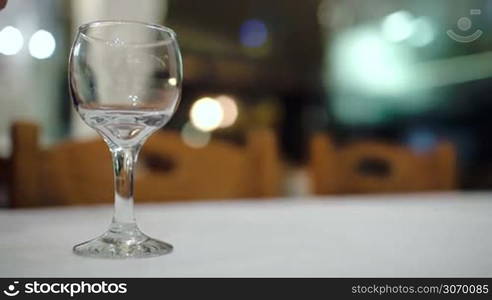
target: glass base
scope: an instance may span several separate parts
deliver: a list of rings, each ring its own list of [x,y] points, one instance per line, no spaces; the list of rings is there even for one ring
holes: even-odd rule
[[[133,258],[143,258],[159,256],[172,252],[173,246],[169,244],[149,237],[140,231],[138,227],[134,224],[119,224],[113,223],[108,231],[99,237],[77,245],[73,247],[73,252],[78,255],[82,256],[100,258],[112,258],[116,259]]]

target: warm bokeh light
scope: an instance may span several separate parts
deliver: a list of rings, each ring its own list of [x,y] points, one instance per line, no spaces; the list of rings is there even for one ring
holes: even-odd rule
[[[177,84],[177,79],[175,78],[169,78],[168,80],[168,84],[172,86],[176,86]]]
[[[217,129],[221,124],[224,118],[224,112],[220,102],[212,98],[206,97],[198,100],[193,104],[190,113],[190,118],[193,125],[198,129],[204,131],[211,131]]]
[[[11,26],[6,26],[0,33],[0,53],[7,55],[14,55],[18,53],[22,48],[24,43],[24,39],[22,34],[20,30],[16,28]]]
[[[56,47],[56,43],[55,39],[51,33],[45,30],[39,30],[33,34],[29,41],[29,45],[28,46],[30,55],[35,58],[40,59],[44,59],[48,58],[52,56],[54,52]]]
[[[223,110],[223,117],[222,121],[220,125],[221,128],[224,128],[232,126],[236,121],[238,116],[238,107],[235,100],[232,97],[223,95],[218,97],[217,96],[217,100],[220,104]]]
[[[193,125],[188,122],[184,126],[181,131],[181,137],[184,143],[189,146],[193,148],[200,148],[204,147],[210,142],[211,136],[210,132],[206,132],[199,130],[193,126]]]

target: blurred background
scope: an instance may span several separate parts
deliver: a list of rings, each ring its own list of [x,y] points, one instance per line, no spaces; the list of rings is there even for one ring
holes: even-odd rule
[[[492,35],[488,30],[492,24],[492,0],[453,1],[395,0],[268,0],[205,1],[175,0],[71,0],[11,0],[0,14],[0,155],[5,161],[2,180],[2,205],[8,205],[9,158],[12,154],[11,124],[20,120],[35,122],[42,128],[41,145],[46,148],[67,140],[92,138],[96,134],[78,119],[72,108],[67,86],[67,61],[72,39],[79,24],[102,19],[127,19],[167,25],[177,32],[184,60],[184,80],[182,102],[174,118],[164,129],[178,132],[185,144],[194,149],[206,148],[209,142],[216,139],[238,144],[250,129],[266,128],[272,131],[278,143],[278,156],[281,161],[282,195],[300,195],[313,193],[312,171],[320,160],[312,158],[324,150],[313,150],[313,137],[321,133],[338,149],[363,141],[393,146],[405,155],[398,156],[389,163],[398,165],[398,157],[420,157],[432,152],[444,141],[452,151],[447,157],[452,184],[446,185],[446,189],[480,190],[492,188],[492,144],[488,143],[492,106],[489,96],[492,84]],[[383,161],[369,160],[358,168],[380,177],[389,172]]]

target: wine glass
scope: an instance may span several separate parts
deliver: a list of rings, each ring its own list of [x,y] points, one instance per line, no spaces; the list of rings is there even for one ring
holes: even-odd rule
[[[74,253],[84,256],[109,258],[152,257],[172,252],[172,245],[149,237],[139,230],[133,213],[134,169],[139,151],[148,137],[167,123],[175,112],[180,98],[182,81],[182,61],[175,33],[171,29],[158,25],[126,21],[97,21],[80,26],[71,49],[69,64],[69,83],[71,96],[74,106],[85,123],[97,131],[107,144],[112,155],[114,172],[115,192],[114,214],[109,230],[99,237],[77,245],[73,249]]]

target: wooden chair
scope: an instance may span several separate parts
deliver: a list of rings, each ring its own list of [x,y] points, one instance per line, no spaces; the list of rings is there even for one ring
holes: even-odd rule
[[[430,190],[450,190],[456,188],[456,154],[453,146],[447,142],[440,142],[431,152],[418,154],[402,146],[371,142],[357,142],[338,149],[327,134],[317,134],[311,140],[309,169],[315,194],[377,193],[429,191]]]
[[[219,141],[213,141],[204,148],[196,149],[185,146],[177,132],[161,131],[151,136],[140,153],[136,176],[136,193],[135,197],[137,202],[176,200],[218,199],[278,196],[280,181],[279,161],[275,137],[270,130],[256,130],[248,133],[246,146],[238,146]],[[43,151],[39,145],[39,129],[35,124],[25,123],[15,123],[12,128],[12,154],[10,160],[9,185],[9,195],[11,206],[16,207],[48,205],[62,205],[108,203],[113,202],[113,179],[110,153],[101,139],[87,141],[65,142]]]

